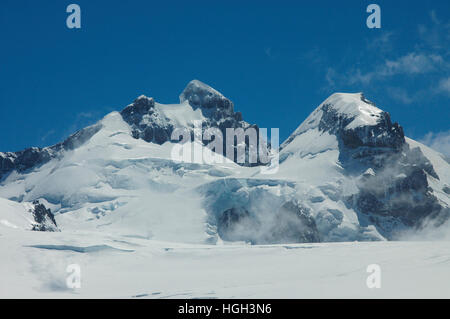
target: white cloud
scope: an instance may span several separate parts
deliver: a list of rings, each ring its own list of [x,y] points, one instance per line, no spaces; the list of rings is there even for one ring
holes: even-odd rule
[[[439,55],[431,54],[429,55],[413,52],[394,60],[386,60],[384,65],[377,74],[380,76],[389,76],[399,74],[421,74],[431,72],[438,69],[438,67],[444,63],[443,58]]]
[[[374,67],[372,71],[363,73],[359,67],[348,72],[346,76],[339,79],[335,77],[332,79],[336,82],[340,81],[350,84],[359,84],[368,85],[376,80],[380,80],[397,75],[413,75],[430,73],[435,72],[439,72],[446,67],[446,63],[442,57],[442,56],[435,54],[425,54],[416,52],[412,52],[393,60],[386,60],[381,64]],[[398,98],[401,98],[397,92],[395,92]],[[330,82],[328,78],[329,74],[327,72],[327,81]]]
[[[450,95],[450,77],[448,77],[441,80],[438,87],[438,91],[441,92],[446,93]]]
[[[340,86],[368,86],[390,80],[394,77],[397,77],[407,84],[412,84],[418,80],[426,80],[423,85],[414,91],[410,90],[411,85],[405,86],[409,89],[387,88],[387,92],[391,97],[404,104],[410,104],[419,99],[427,98],[433,95],[446,94],[450,95],[450,24],[439,18],[439,12],[433,10],[429,12],[429,19],[427,23],[418,26],[418,37],[413,46],[405,54],[395,55],[394,48],[396,44],[395,38],[400,36],[398,32],[386,31],[377,37],[367,40],[367,44],[362,56],[375,57],[371,64],[361,64],[360,61],[355,61],[354,66],[344,71],[337,68],[329,69],[325,74],[325,79],[329,86],[333,87]]]
[[[447,156],[450,157],[450,129],[449,131],[436,133],[430,132],[428,133],[421,139],[418,141],[426,145]]]
[[[372,81],[375,76],[377,76],[377,72],[376,71],[365,73],[361,72],[361,71],[358,67],[358,69],[352,71],[350,75],[346,77],[348,83],[353,84],[359,84],[359,83],[367,85],[368,84]]]

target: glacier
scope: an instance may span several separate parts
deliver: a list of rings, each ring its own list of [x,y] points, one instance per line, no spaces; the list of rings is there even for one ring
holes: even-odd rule
[[[27,296],[105,297],[201,297],[340,296],[416,296],[407,292],[407,274],[416,274],[412,268],[401,274],[400,269],[405,266],[395,252],[421,259],[420,276],[430,269],[448,279],[448,242],[417,242],[420,234],[441,234],[440,240],[448,238],[448,221],[450,214],[450,165],[443,155],[405,136],[400,125],[391,121],[389,114],[377,107],[361,93],[335,93],[318,106],[311,114],[280,146],[278,171],[271,175],[263,174],[260,165],[241,165],[225,157],[220,163],[192,163],[173,160],[171,153],[176,142],[171,139],[172,132],[179,126],[191,130],[200,122],[202,128],[260,128],[244,121],[241,112],[234,112],[234,104],[221,93],[198,80],[190,82],[180,96],[180,104],[165,105],[143,95],[119,112],[110,113],[97,123],[77,132],[61,143],[44,148],[32,148],[17,152],[0,153],[0,246],[2,274],[14,272],[8,276],[0,274],[1,296],[18,296],[24,290]],[[379,295],[356,283],[365,275],[364,264],[384,259],[391,262],[398,285]],[[69,263],[79,263],[87,272],[86,289],[73,291],[64,286],[65,268]],[[36,221],[32,208],[38,203],[51,212],[42,220]],[[356,289],[344,293],[337,288],[347,280]],[[331,289],[323,293],[323,276],[333,281]],[[212,151],[206,142],[191,144],[207,153]],[[177,286],[162,281],[178,272]],[[433,291],[425,289],[417,295],[434,296]],[[295,285],[307,281],[305,289],[296,290]],[[423,279],[423,286],[430,289],[435,281],[427,282]],[[117,273],[119,284],[107,281]],[[327,258],[338,261],[334,270]],[[26,280],[20,280],[20,274],[26,274]],[[265,288],[258,292],[253,285]]]

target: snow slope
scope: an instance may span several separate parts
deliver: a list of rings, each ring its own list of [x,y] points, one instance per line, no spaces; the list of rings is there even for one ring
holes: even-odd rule
[[[318,127],[323,115],[323,105],[329,105],[338,113],[339,113],[353,120],[345,127],[350,129],[362,126],[371,126],[376,125],[382,111],[371,103],[371,102],[362,97],[362,93],[334,93],[317,107],[298,128],[294,131],[293,135],[298,135],[309,130],[310,129]]]
[[[28,212],[33,207],[28,203],[19,203],[2,198],[0,198],[0,224],[5,227],[8,227],[14,229],[31,230],[32,226],[35,222],[33,216]]]
[[[199,195],[193,192],[192,188],[210,180],[215,180],[218,176],[239,175],[240,167],[224,158],[223,164],[212,165],[177,162],[171,160],[172,143],[167,143],[162,146],[132,138],[129,126],[122,119],[119,113],[113,112],[105,117],[100,123],[102,127],[88,142],[72,151],[66,152],[61,158],[53,160],[27,174],[11,174],[4,182],[0,190],[0,197],[17,198],[25,202],[40,199],[47,203],[57,215],[56,218],[61,230],[78,229],[94,229],[139,237],[186,242],[203,242],[208,239],[205,229],[206,214],[201,205]],[[211,152],[205,148],[204,152]]]
[[[250,127],[233,108],[233,104],[219,92],[198,81],[192,81],[180,96],[180,104],[164,105],[142,95],[121,112],[112,112],[94,125],[78,132],[62,143],[52,147],[0,155],[0,271],[0,297],[204,297],[450,297],[450,291],[445,282],[449,277],[449,242],[387,242],[408,231],[416,233],[426,223],[427,231],[447,239],[450,201],[450,165],[440,154],[404,136],[402,128],[390,120],[389,114],[376,107],[361,94],[334,94],[319,105],[316,109],[281,146],[278,171],[271,175],[264,174],[260,167],[241,166],[219,155],[220,163],[186,162],[173,159],[174,144],[169,137],[175,127],[191,128],[200,123],[206,127]],[[36,199],[54,212],[59,233],[31,232],[33,218],[29,210]],[[65,286],[66,267],[74,263],[82,266],[83,289],[73,291]],[[379,264],[383,270],[383,289],[369,290],[365,283],[368,264]],[[214,153],[205,145],[195,142],[186,144],[209,157]]]
[[[227,209],[237,209],[263,224],[262,229],[268,224],[266,231],[284,220],[275,214],[285,202],[295,202],[298,209],[315,220],[312,231],[325,241],[383,240],[406,228],[411,218],[404,220],[385,219],[373,221],[380,214],[360,208],[361,193],[365,186],[361,181],[370,176],[377,178],[385,173],[377,163],[381,154],[397,153],[403,137],[400,127],[390,124],[389,116],[364,98],[362,94],[335,93],[319,105],[316,109],[281,146],[280,163],[277,174],[263,175],[259,167],[242,167],[222,157],[221,165],[174,161],[172,155],[175,144],[169,141],[160,144],[136,137],[133,131],[140,128],[145,136],[148,125],[161,127],[192,127],[208,119],[212,110],[225,110],[226,114],[232,114],[232,103],[221,94],[198,81],[192,81],[180,97],[181,104],[164,105],[154,102],[152,98],[141,96],[121,113],[113,112],[96,124],[91,136],[74,148],[61,151],[49,161],[24,172],[13,171],[0,182],[0,197],[20,202],[39,200],[53,210],[61,230],[86,229],[167,241],[198,243],[215,243],[220,241],[220,219]],[[449,166],[436,152],[420,146],[438,176],[432,176],[432,171],[426,172],[426,180],[443,207],[449,207],[449,195],[444,191],[450,183]],[[370,163],[346,159],[355,157],[355,152],[367,152]],[[213,154],[207,147],[193,142],[192,147],[196,147],[206,154]],[[395,176],[416,176],[410,170],[397,172]],[[397,186],[398,182],[384,179],[376,183]],[[417,190],[407,188],[398,195],[402,197]],[[406,139],[411,148],[417,147],[414,141]],[[418,196],[425,196],[427,184]],[[417,165],[406,161],[405,167]],[[351,147],[344,145],[350,139]],[[390,199],[383,199],[387,206]]]

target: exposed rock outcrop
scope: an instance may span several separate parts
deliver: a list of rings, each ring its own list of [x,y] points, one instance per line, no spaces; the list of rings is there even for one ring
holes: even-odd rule
[[[222,152],[226,156],[226,129],[243,129],[254,128],[257,134],[259,134],[259,129],[257,125],[251,125],[243,120],[241,112],[234,112],[234,107],[233,102],[228,99],[219,92],[207,85],[197,80],[193,80],[186,87],[180,96],[180,104],[187,103],[195,110],[200,109],[203,118],[199,126],[204,131],[209,128],[218,128],[222,134],[223,140]],[[133,137],[142,139],[146,141],[161,144],[171,140],[172,134],[175,129],[180,129],[175,122],[164,114],[164,110],[157,108],[154,99],[145,96],[141,96],[130,105],[125,108],[121,113],[122,117],[132,128]],[[245,158],[238,158],[237,150],[237,144],[234,145],[234,156],[230,156],[229,158],[239,164],[251,166],[261,164],[257,155],[256,162],[252,164],[248,154],[250,149],[255,154],[259,154],[258,146],[252,145],[247,139],[245,142],[246,147]],[[182,128],[190,131],[193,140],[194,134],[194,124],[190,123],[188,127]],[[203,145],[207,145],[212,141],[208,140],[203,140]]]
[[[35,206],[30,212],[33,216],[36,223],[32,227],[32,231],[47,231],[52,232],[59,231],[58,227],[53,214],[50,209],[48,209],[42,204],[38,201],[33,201],[32,205]]]
[[[97,124],[84,128],[71,135],[64,141],[55,145],[43,148],[32,147],[18,152],[12,152],[0,153],[0,181],[11,172],[16,171],[20,173],[24,172],[37,166],[42,165],[54,158],[60,156],[62,152],[72,150],[83,144],[101,129],[101,125],[97,123]]]
[[[400,232],[406,228],[414,227],[420,228],[423,222],[429,218],[439,216],[439,220],[445,220],[450,217],[446,208],[442,206],[433,194],[428,182],[428,177],[439,179],[431,163],[423,154],[419,148],[411,149],[405,140],[403,129],[398,123],[392,123],[389,114],[377,108],[361,94],[335,94],[318,107],[304,123],[282,146],[286,147],[297,135],[315,127],[321,132],[325,132],[336,136],[339,146],[339,161],[346,175],[352,178],[356,178],[356,184],[359,189],[359,193],[343,199],[349,208],[353,209],[359,213],[363,220],[367,219],[376,226],[378,231],[386,238],[393,239]]]

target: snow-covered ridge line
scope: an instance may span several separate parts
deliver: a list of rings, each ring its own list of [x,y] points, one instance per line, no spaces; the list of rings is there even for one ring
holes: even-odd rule
[[[298,136],[310,130],[318,129],[321,132],[326,132],[338,136],[339,140],[348,146],[353,148],[362,146],[377,147],[387,147],[398,149],[402,147],[405,143],[403,129],[398,123],[392,123],[389,114],[376,107],[373,103],[366,99],[362,93],[334,93],[317,107],[302,123],[287,140],[282,143],[281,149],[284,148]]]
[[[180,104],[164,105],[143,94],[120,112],[111,112],[96,124],[76,133],[58,146],[0,157],[3,174],[0,183],[0,197],[21,202],[40,200],[55,212],[58,225],[62,231],[86,229],[168,241],[204,243],[219,243],[223,241],[249,241],[253,243],[398,239],[403,230],[420,229],[429,219],[443,225],[450,215],[448,193],[450,181],[448,163],[440,160],[433,153],[406,141],[401,126],[391,122],[389,114],[376,107],[361,94],[337,93],[325,100],[299,127],[284,144],[279,154],[280,162],[277,172],[268,179],[255,167],[240,166],[231,161],[206,165],[173,161],[171,134],[179,126],[192,129],[198,121],[203,128],[216,127],[220,129],[257,127],[242,120],[242,115],[234,110],[234,105],[221,93],[198,81],[191,81],[181,95]],[[202,150],[211,152],[206,145],[199,143]]]
[[[65,140],[52,146],[42,148],[34,147],[28,148],[24,150],[16,152],[12,152],[0,153],[0,181],[9,173],[15,170],[19,172],[24,172],[37,166],[42,165],[55,158],[61,156],[64,152],[73,150],[82,145],[98,132],[102,127],[101,123],[96,123],[96,124],[89,126],[78,131],[71,135]]]

